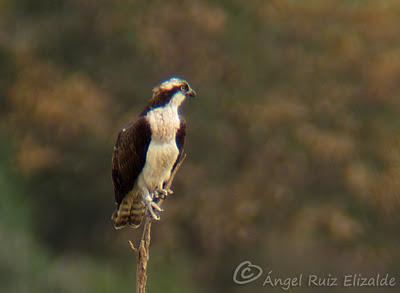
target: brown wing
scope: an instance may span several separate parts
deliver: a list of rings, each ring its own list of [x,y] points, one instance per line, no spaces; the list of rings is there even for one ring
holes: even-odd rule
[[[145,164],[146,156],[151,137],[151,131],[150,126],[145,117],[140,117],[135,123],[130,125],[124,130],[119,132],[114,150],[112,161],[112,177],[114,188],[115,200],[119,207],[126,194],[132,190],[137,179]]]
[[[181,118],[180,128],[178,130],[176,136],[176,143],[179,150],[179,155],[175,163],[174,164],[171,174],[173,173],[176,167],[176,166],[182,157],[184,150],[185,139],[186,133],[186,123],[184,119],[185,118]]]

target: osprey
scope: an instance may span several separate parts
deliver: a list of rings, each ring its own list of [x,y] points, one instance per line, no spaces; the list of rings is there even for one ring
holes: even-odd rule
[[[157,203],[159,195],[165,196],[173,192],[165,189],[165,185],[178,162],[183,150],[186,132],[186,123],[179,113],[180,107],[186,98],[196,96],[195,92],[184,79],[171,78],[153,89],[153,95],[148,104],[137,119],[119,132],[112,157],[112,177],[117,208],[112,216],[115,228],[119,229],[128,225],[135,228],[139,227],[147,208],[152,218],[159,220],[159,214],[162,210]]]

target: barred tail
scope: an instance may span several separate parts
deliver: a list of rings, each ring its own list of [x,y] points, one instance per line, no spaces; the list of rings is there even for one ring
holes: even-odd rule
[[[145,208],[142,202],[138,196],[132,196],[132,194],[128,194],[124,199],[119,206],[114,212],[112,216],[112,220],[114,221],[114,225],[115,229],[121,229],[128,225],[134,228],[138,228],[142,221],[145,212]]]

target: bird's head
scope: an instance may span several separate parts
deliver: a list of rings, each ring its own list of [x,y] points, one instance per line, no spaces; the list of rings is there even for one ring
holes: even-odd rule
[[[152,108],[168,106],[168,105],[178,107],[181,105],[186,98],[191,98],[196,96],[196,92],[191,88],[187,81],[179,78],[172,78],[163,82],[159,85],[153,88],[153,96],[150,102],[150,107]]]

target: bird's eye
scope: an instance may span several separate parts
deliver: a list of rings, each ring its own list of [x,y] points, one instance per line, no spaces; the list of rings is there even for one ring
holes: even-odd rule
[[[189,90],[187,89],[189,89],[187,84],[183,84],[185,85],[182,85],[180,89],[181,89],[181,91],[185,92]]]

